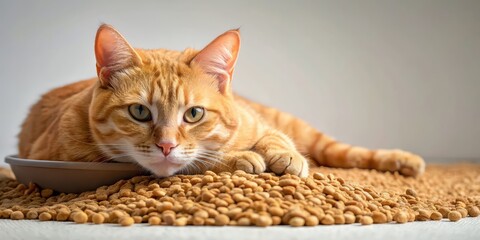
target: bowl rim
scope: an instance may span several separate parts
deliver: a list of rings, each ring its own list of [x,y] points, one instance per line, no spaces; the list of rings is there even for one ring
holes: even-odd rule
[[[65,161],[43,160],[23,159],[14,154],[15,155],[9,155],[5,157],[5,162],[13,166],[33,167],[42,168],[66,169],[85,170],[111,171],[145,171],[144,169],[137,165],[133,163],[106,162],[77,162]]]

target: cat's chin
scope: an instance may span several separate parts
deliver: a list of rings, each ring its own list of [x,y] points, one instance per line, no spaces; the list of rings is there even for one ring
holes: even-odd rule
[[[144,169],[145,168],[158,177],[166,177],[174,175],[177,171],[178,172],[184,165],[185,164],[173,163],[169,161],[157,161],[159,162],[148,163],[143,165]]]

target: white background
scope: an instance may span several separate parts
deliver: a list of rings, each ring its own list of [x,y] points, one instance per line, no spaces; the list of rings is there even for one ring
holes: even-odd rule
[[[372,148],[402,148],[416,152],[426,157],[453,159],[480,159],[480,1],[409,0],[405,1],[109,1],[80,1],[73,3],[62,1],[2,1],[0,6],[0,156],[16,152],[16,135],[29,107],[41,94],[54,87],[94,76],[95,70],[93,43],[97,27],[103,22],[114,25],[135,47],[181,49],[188,47],[201,48],[218,35],[229,29],[241,27],[242,47],[234,78],[234,89],[242,95],[279,108],[301,117],[323,131],[343,141]]]

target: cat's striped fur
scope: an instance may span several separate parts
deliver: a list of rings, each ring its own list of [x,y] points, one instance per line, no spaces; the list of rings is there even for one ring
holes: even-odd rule
[[[314,164],[346,168],[356,167],[399,172],[406,175],[415,176],[423,172],[425,165],[422,157],[400,150],[370,150],[341,143],[318,131],[301,120],[281,111],[258,104],[236,95],[231,91],[230,84],[240,44],[239,32],[235,30],[228,31],[217,38],[200,52],[190,49],[183,51],[133,49],[119,33],[110,26],[103,25],[98,29],[95,47],[98,78],[75,83],[56,89],[44,95],[40,101],[33,106],[19,136],[19,156],[24,158],[75,161],[103,161],[115,158],[125,159],[136,162],[158,176],[166,176],[178,173],[198,173],[206,170],[221,171],[232,171],[239,169],[254,173],[272,171],[278,174],[289,173],[305,177],[308,173],[308,166]],[[133,104],[140,104],[148,108],[152,117],[151,121],[140,122],[131,117],[128,108]],[[198,123],[187,123],[183,118],[185,112],[193,106],[201,106],[206,113]],[[171,153],[165,153],[160,145],[166,142],[171,143]]]

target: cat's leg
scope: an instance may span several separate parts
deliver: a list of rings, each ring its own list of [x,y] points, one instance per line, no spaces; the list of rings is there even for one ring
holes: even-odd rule
[[[413,176],[417,176],[423,173],[425,168],[425,162],[421,157],[412,153],[400,150],[370,150],[365,148],[352,146],[338,142],[326,135],[321,133],[313,127],[302,120],[287,113],[281,112],[276,109],[264,106],[244,99],[239,99],[246,103],[259,114],[260,114],[269,125],[283,132],[293,140],[298,150],[307,155],[320,165],[327,166],[345,168],[351,168],[355,167],[359,168],[374,169],[382,171],[397,171],[404,175]]]
[[[317,131],[315,139],[309,149],[309,153],[312,158],[321,165],[333,167],[346,168],[356,168],[373,169],[381,171],[397,171],[404,175],[411,176],[417,176],[423,173],[425,169],[425,161],[419,156],[409,152],[397,149],[391,150],[372,150],[361,147],[358,147],[338,142],[327,136],[318,132]]]
[[[248,173],[257,174],[265,172],[266,166],[264,158],[259,154],[253,151],[247,151],[231,151],[222,155],[222,161],[215,164],[210,170],[214,172],[220,172],[227,171],[232,172],[236,170],[242,170]]]
[[[303,177],[309,176],[308,169],[309,165],[307,159],[301,154],[297,150],[292,140],[282,133],[275,130],[270,130],[254,145],[253,150],[263,156],[267,165],[267,169],[277,174],[283,174],[288,173]]]

